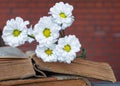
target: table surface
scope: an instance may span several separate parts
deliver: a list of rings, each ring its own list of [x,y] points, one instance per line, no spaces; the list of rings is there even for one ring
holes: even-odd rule
[[[120,86],[120,82],[113,83],[109,82],[94,82],[93,81],[92,86]]]

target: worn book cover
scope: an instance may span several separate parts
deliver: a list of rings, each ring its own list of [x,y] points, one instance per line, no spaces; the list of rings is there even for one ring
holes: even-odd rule
[[[32,64],[31,59],[26,56],[25,55],[25,54],[20,51],[20,50],[16,48],[6,47],[0,47],[0,80],[4,80],[15,79],[19,79],[29,77],[36,75],[35,74]]]
[[[4,81],[0,82],[0,86],[91,86],[91,84],[87,79],[75,77],[70,77],[70,75],[68,79],[68,76],[64,76],[63,78],[63,76],[59,77],[54,76],[52,77],[40,78],[28,79],[18,80],[14,80]]]
[[[82,60],[84,59],[77,58],[70,64],[55,62],[50,63],[48,62],[43,62],[41,59],[36,57],[36,55],[32,55],[32,59],[33,59],[40,70],[48,71],[58,73],[68,74],[80,76],[88,77],[97,79],[110,81],[115,82],[116,82],[116,77],[115,79],[114,73],[111,67],[108,63],[102,62],[97,62],[86,60]]]

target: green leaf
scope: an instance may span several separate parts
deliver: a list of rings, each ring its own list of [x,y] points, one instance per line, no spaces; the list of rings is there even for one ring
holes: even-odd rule
[[[80,49],[82,50],[82,52],[80,56],[76,56],[81,58],[83,59],[86,59],[86,55],[87,53],[85,48]]]

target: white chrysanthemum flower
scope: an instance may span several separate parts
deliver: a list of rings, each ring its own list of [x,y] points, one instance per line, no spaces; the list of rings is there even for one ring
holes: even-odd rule
[[[57,60],[57,56],[55,54],[55,46],[57,45],[54,44],[49,45],[51,46],[44,46],[38,45],[35,51],[38,58],[40,58],[45,62],[56,62]]]
[[[68,4],[69,3],[58,2],[60,3],[56,3],[54,6],[50,8],[50,10],[49,15],[50,13],[53,17],[56,23],[57,23],[63,27],[60,29],[64,29],[63,30],[68,27],[71,26],[72,22],[73,24],[74,19],[73,15],[72,17],[73,6]]]
[[[56,42],[58,37],[59,37],[59,30],[62,28],[56,24],[52,22],[51,17],[43,17],[41,18],[40,18],[39,22],[35,25],[34,29],[35,39],[38,41],[36,42],[40,42],[38,43],[45,45],[43,44],[48,45],[52,43],[55,43]]]
[[[6,45],[9,45],[13,47],[16,47],[25,43],[26,40],[27,42],[27,26],[29,23],[29,21],[22,21],[24,20],[20,17],[16,17],[15,19],[8,20],[5,27],[4,26],[2,37]]]
[[[58,57],[59,58],[57,58],[59,62],[62,62],[71,63],[71,61],[73,61],[75,57],[76,59],[76,52],[80,51],[81,45],[78,39],[78,38],[75,37],[75,35],[70,35],[68,36],[63,37],[65,38],[60,38],[58,41],[58,45],[56,45],[56,52],[55,52]]]
[[[28,27],[28,42],[31,43],[35,40],[34,35],[34,30],[33,30],[31,25],[29,29]]]

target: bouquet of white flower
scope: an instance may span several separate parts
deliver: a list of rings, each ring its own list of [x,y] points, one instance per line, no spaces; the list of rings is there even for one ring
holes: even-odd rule
[[[71,35],[65,36],[64,31],[67,27],[71,26],[74,20],[74,18],[72,14],[73,8],[73,6],[68,4],[69,3],[58,2],[60,3],[56,3],[53,7],[50,8],[50,13],[49,11],[50,16],[45,16],[41,18],[40,19],[37,24],[36,23],[34,27],[32,30],[32,26],[29,28],[27,28],[27,26],[29,23],[29,21],[22,21],[24,20],[20,17],[16,17],[15,19],[8,20],[5,27],[4,26],[2,37],[6,45],[9,45],[13,47],[16,47],[23,44],[27,41],[30,43],[35,40],[39,43],[36,48],[35,52],[38,58],[40,58],[45,62],[60,62],[71,63],[77,56],[76,57],[76,52],[80,51],[81,45],[78,39],[75,35]]]

